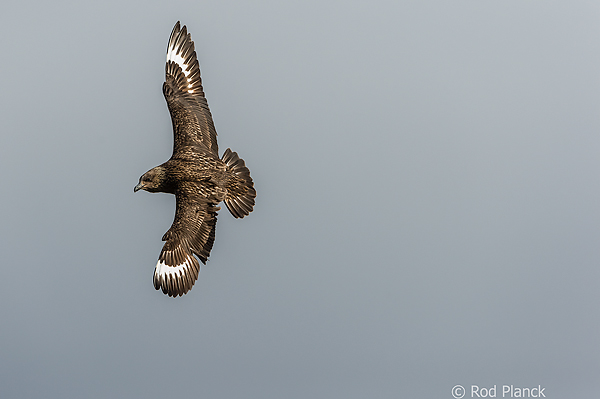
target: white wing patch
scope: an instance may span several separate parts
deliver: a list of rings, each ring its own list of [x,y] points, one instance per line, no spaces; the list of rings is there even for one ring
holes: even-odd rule
[[[190,73],[188,69],[190,65],[185,63],[185,59],[177,52],[174,46],[169,46],[167,53],[167,62],[172,61],[176,63],[182,70],[189,83],[192,80],[188,77]],[[188,93],[193,93],[195,90],[188,89]],[[188,88],[191,88],[193,86],[190,84],[188,84]]]
[[[189,290],[197,278],[195,271],[196,267],[199,273],[200,267],[193,257],[193,255],[189,255],[185,258],[184,262],[178,265],[174,266],[167,265],[163,260],[159,260],[156,265],[154,275],[155,288],[159,289],[159,287],[167,288],[177,282],[184,285],[189,285],[181,295]],[[195,263],[197,266],[193,267]]]

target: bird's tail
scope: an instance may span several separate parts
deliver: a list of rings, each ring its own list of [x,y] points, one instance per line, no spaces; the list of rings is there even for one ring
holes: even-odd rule
[[[228,209],[233,216],[237,218],[242,218],[252,212],[255,202],[256,192],[253,186],[253,181],[243,159],[239,158],[238,154],[232,151],[228,148],[224,153],[221,160],[226,164],[227,168],[234,176],[231,180],[227,187],[228,191],[227,195],[224,201]]]

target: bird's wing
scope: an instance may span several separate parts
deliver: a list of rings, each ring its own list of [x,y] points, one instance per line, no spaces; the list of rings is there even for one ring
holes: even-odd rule
[[[156,266],[153,279],[155,288],[170,296],[174,297],[185,294],[191,289],[198,277],[200,266],[194,254],[205,264],[214,243],[218,208],[215,203],[210,203],[202,193],[202,189],[197,183],[182,183],[176,193],[176,211],[174,221],[171,227],[162,238],[165,242]]]
[[[192,147],[201,146],[218,157],[217,135],[207,101],[204,94],[202,85],[199,65],[191,36],[187,31],[186,26],[181,29],[178,21],[171,34],[167,48],[166,79],[163,85],[163,91],[171,116],[174,133],[174,155],[181,151],[185,151],[186,147]]]

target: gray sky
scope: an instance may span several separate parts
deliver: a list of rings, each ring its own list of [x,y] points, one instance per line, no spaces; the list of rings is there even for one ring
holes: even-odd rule
[[[208,1],[108,2],[9,2],[0,13],[3,82],[0,97],[1,242],[3,274],[1,299],[0,394],[2,398],[427,398],[452,398],[452,386],[501,387],[544,387],[548,398],[591,398],[600,390],[600,245],[600,3],[593,1],[496,0],[492,1]],[[193,290],[182,298],[170,299],[152,287],[152,272],[174,213],[174,196],[131,191],[142,173],[168,159],[172,146],[171,121],[161,92],[167,40],[177,19],[188,26],[196,45],[206,92],[218,132],[221,151],[231,146],[249,165],[258,192],[256,209],[247,219],[235,220],[225,209],[220,213],[214,249]]]

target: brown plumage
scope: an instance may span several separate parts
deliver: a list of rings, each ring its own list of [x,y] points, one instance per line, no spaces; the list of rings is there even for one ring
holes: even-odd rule
[[[210,254],[215,238],[218,204],[223,200],[234,218],[242,218],[252,212],[256,193],[250,173],[243,160],[228,148],[220,159],[218,155],[217,135],[209,108],[203,91],[199,66],[191,37],[186,28],[177,22],[171,34],[167,50],[166,75],[163,91],[172,120],[174,139],[173,154],[168,161],[150,170],[140,177],[139,184],[134,188],[134,192],[141,190],[170,193],[176,195],[176,211],[173,223],[162,239],[165,243],[158,259],[153,278],[155,288],[172,297],[183,295],[191,289],[197,279],[200,267],[197,257],[205,264]]]

